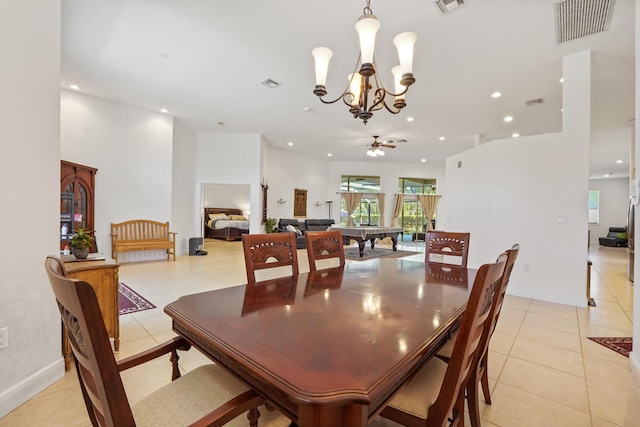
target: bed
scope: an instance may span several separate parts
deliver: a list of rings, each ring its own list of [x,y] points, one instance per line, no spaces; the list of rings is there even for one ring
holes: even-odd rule
[[[242,234],[249,233],[249,220],[243,217],[242,209],[233,208],[212,208],[208,207],[204,209],[204,237],[208,238],[223,239],[229,241],[240,240]]]

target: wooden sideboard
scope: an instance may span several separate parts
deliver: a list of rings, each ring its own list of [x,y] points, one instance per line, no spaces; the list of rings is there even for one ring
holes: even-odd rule
[[[120,336],[118,292],[119,281],[118,272],[119,265],[111,260],[76,261],[72,255],[63,257],[66,276],[72,278],[82,280],[92,285],[95,290],[98,301],[107,331],[109,337],[114,339],[114,348],[115,352],[119,352]],[[71,366],[71,350],[65,330],[63,328],[62,339],[62,350],[64,358],[65,370],[69,370]]]

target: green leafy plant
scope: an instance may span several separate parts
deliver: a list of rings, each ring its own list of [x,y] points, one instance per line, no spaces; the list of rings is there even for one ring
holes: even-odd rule
[[[88,248],[92,247],[94,243],[94,239],[86,230],[82,229],[77,229],[72,235],[69,241],[69,247],[72,249],[77,249]]]
[[[265,224],[265,232],[268,233],[276,233],[277,231],[276,227],[277,225],[277,219],[275,218],[267,218]]]

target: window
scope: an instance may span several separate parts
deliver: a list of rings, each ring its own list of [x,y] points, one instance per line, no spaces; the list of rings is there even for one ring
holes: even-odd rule
[[[343,175],[341,178],[341,191],[346,192],[351,192],[364,193],[358,207],[352,215],[354,221],[354,225],[358,226],[375,225],[379,225],[380,214],[378,202],[376,195],[370,193],[380,193],[380,176],[357,176]],[[341,198],[341,224],[346,226],[347,220],[347,213],[344,198]]]
[[[399,184],[398,193],[409,194],[436,194],[436,179],[410,178],[399,178]]]
[[[417,240],[423,239],[418,233],[424,233],[426,230],[427,219],[424,214],[420,203],[414,195],[421,194],[437,194],[436,179],[426,178],[406,178],[400,177],[398,184],[398,192],[404,194],[403,208],[399,220],[399,224],[404,230],[405,235],[410,236]]]
[[[599,190],[590,190],[589,193],[588,217],[589,224],[599,224]]]
[[[380,193],[380,176],[354,176],[342,175],[341,178],[341,191],[346,192],[361,192]]]

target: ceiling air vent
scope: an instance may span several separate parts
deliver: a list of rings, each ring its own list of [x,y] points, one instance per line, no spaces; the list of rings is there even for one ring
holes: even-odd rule
[[[446,15],[456,10],[465,5],[467,0],[435,0],[434,4],[439,10],[443,14],[441,15]]]
[[[271,79],[267,79],[263,81],[262,80],[261,84],[270,88],[277,88],[281,84]]]
[[[558,44],[589,35],[608,30],[615,0],[559,0],[554,3],[554,7],[556,24],[556,41]]]
[[[543,103],[543,99],[541,98],[535,98],[537,99],[533,99],[526,101],[525,102],[526,106],[533,106],[538,105]]]

